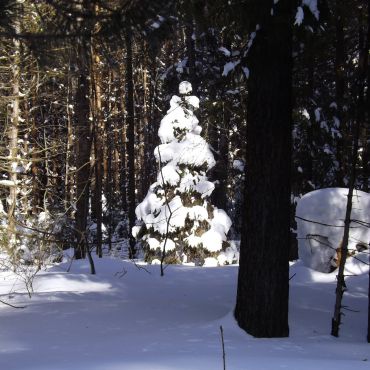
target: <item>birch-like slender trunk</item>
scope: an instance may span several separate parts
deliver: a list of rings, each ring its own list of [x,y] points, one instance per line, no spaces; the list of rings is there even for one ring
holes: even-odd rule
[[[8,208],[8,236],[9,250],[11,254],[12,263],[17,263],[16,248],[16,219],[17,197],[19,189],[17,184],[18,180],[17,172],[18,160],[18,141],[19,129],[20,107],[20,40],[14,37],[13,42],[13,55],[11,68],[12,70],[12,103],[11,122],[8,133],[9,145],[9,179],[11,182],[11,186],[9,187]],[[18,20],[16,19],[14,27],[16,33],[20,33],[20,25]]]
[[[348,249],[349,231],[351,222],[352,198],[356,183],[360,133],[365,119],[365,84],[367,72],[367,55],[368,51],[364,46],[364,32],[362,22],[362,10],[360,10],[360,14],[359,43],[360,49],[357,82],[357,100],[356,119],[353,128],[353,140],[352,149],[351,170],[350,174],[349,187],[344,225],[344,230],[340,253],[341,254],[337,277],[336,296],[334,311],[332,322],[331,335],[332,335],[338,338],[342,315],[342,303],[343,295],[346,289],[345,278],[345,274],[344,274],[346,259],[348,254]]]
[[[67,104],[66,108],[67,122],[67,136],[65,166],[65,188],[64,207],[67,215],[70,216],[72,212],[72,208],[71,206],[73,199],[73,182],[74,182],[72,173],[71,169],[72,163],[73,137],[73,112],[72,83],[72,79],[70,75],[71,70],[69,67],[68,71],[67,84]]]

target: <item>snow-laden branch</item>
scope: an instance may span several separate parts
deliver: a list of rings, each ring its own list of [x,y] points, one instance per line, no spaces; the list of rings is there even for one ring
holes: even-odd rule
[[[304,9],[305,7],[309,9],[309,10],[318,21],[320,13],[318,9],[318,7],[317,0],[302,0],[300,6],[298,6],[295,18],[295,25],[299,25],[298,26],[302,24],[304,19]]]

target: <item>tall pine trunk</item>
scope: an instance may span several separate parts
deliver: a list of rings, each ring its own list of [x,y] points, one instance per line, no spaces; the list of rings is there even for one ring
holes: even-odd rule
[[[127,122],[127,145],[128,167],[128,181],[127,196],[128,200],[127,204],[128,208],[129,234],[129,240],[130,244],[129,257],[134,259],[135,255],[135,239],[132,235],[131,231],[135,223],[136,216],[135,213],[135,134],[134,99],[133,72],[132,38],[132,31],[128,27],[125,32],[126,50],[127,54],[126,57],[126,100]]]
[[[94,136],[95,164],[94,163],[95,170],[95,184],[94,205],[97,228],[96,243],[96,252],[100,259],[102,256],[102,232],[103,214],[102,199],[103,177],[103,172],[104,154],[103,150],[104,142],[104,123],[102,113],[101,79],[99,71],[100,59],[97,51],[92,48],[93,56],[92,60],[93,64],[92,74],[93,78],[94,108]]]
[[[370,78],[369,49],[370,51],[370,9],[369,0],[368,0],[367,11],[367,15],[364,19],[364,24],[367,19],[366,25],[367,29],[366,36],[364,35],[363,55],[364,55],[364,70],[367,88],[366,96],[364,97],[365,101],[366,107],[364,114],[365,118],[364,123],[362,130],[361,138],[363,143],[362,146],[363,150],[362,155],[362,169],[361,173],[362,181],[362,190],[368,193],[370,182],[369,184],[370,170],[370,149],[368,143],[370,140]]]
[[[237,297],[235,316],[240,327],[255,337],[284,337],[289,335],[288,318],[290,225],[290,206],[291,184],[290,177],[291,161],[292,93],[292,0],[281,0],[276,4],[273,17],[270,15],[271,1],[263,0],[256,7],[256,22],[260,25],[250,50],[249,61],[250,76],[248,86],[246,166],[245,222],[242,235]]]
[[[92,141],[89,115],[90,117],[89,84],[89,66],[90,62],[89,49],[86,40],[80,39],[77,46],[78,66],[78,70],[77,85],[75,94],[76,130],[76,165],[77,169],[76,180],[76,212],[75,216],[76,220],[76,232],[77,244],[75,250],[75,259],[85,258],[88,252],[88,248],[86,234],[89,200],[90,178],[90,154]]]

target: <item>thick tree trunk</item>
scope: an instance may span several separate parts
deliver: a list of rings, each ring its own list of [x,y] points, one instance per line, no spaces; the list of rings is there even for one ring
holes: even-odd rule
[[[367,51],[368,49],[367,60],[368,62],[366,68],[367,66],[367,87],[366,100],[366,104],[367,110],[366,108],[367,117],[366,124],[369,131],[370,129],[370,62],[369,54],[370,46],[370,0],[368,0],[367,3]],[[368,299],[368,321],[367,340],[369,344],[370,342],[370,268],[369,270],[369,276]],[[370,253],[369,255],[369,265],[370,263]],[[367,163],[367,169],[368,167],[368,161]],[[368,177],[366,181],[369,181]],[[370,246],[370,241],[369,243],[369,248]],[[368,176],[368,171],[367,174]]]
[[[242,235],[237,297],[235,316],[240,327],[255,337],[284,337],[289,335],[288,318],[290,225],[290,199],[291,189],[290,172],[291,168],[292,60],[292,0],[281,0],[276,4],[274,16],[270,15],[271,1],[264,0],[258,2],[256,23],[260,26],[249,55],[249,65],[250,71],[247,125],[246,170],[245,228]]]
[[[135,223],[136,218],[135,211],[135,186],[136,188],[135,179],[135,128],[134,105],[133,67],[132,44],[132,33],[130,29],[127,29],[125,33],[126,49],[127,54],[126,61],[126,101],[127,123],[127,145],[128,167],[128,187],[127,191],[128,201],[127,203],[128,207],[129,233],[130,248],[129,253],[130,258],[135,258],[135,239],[132,235],[131,231]]]
[[[366,76],[367,84],[367,88],[365,100],[365,127],[368,134],[370,130],[370,60],[369,56],[370,44],[370,0],[367,0],[367,31],[365,48],[364,53],[365,58],[364,67],[365,70],[364,73]],[[364,167],[364,178],[366,182],[366,190],[368,190],[369,178],[369,165],[370,157],[368,145],[367,144],[364,155],[366,152]],[[368,298],[368,321],[367,338],[367,342],[370,343],[370,268],[369,270],[369,275]],[[370,254],[369,256],[369,265],[370,263]],[[370,241],[369,244],[370,247]]]
[[[362,190],[368,192],[370,184],[369,182],[370,172],[370,149],[368,143],[370,140],[370,65],[369,61],[370,39],[370,0],[368,0],[367,11],[367,23],[366,25],[367,29],[366,38],[364,42],[364,67],[365,69],[367,90],[365,98],[365,105],[367,108],[364,113],[365,117],[363,128],[362,139],[363,144],[362,145],[363,149],[362,158]]]

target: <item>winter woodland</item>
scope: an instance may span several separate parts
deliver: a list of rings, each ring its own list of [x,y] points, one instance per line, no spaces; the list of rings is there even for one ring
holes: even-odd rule
[[[123,0],[1,0],[0,9],[0,369],[71,370],[224,369],[368,369],[370,333],[370,145],[370,2],[366,0],[214,0],[129,1]]]

